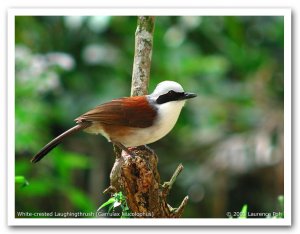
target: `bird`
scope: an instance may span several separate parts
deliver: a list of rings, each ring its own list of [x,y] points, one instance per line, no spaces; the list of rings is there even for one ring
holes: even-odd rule
[[[118,98],[100,105],[83,114],[74,120],[76,125],[55,138],[43,147],[31,160],[32,163],[37,163],[53,149],[58,145],[66,138],[73,134],[82,130],[91,134],[101,134],[110,142],[114,144],[129,154],[133,156],[129,148],[150,144],[159,140],[169,133],[175,125],[182,109],[187,99],[193,98],[198,96],[194,93],[185,92],[181,85],[174,81],[167,80],[159,83],[151,94],[142,96],[137,96]]]

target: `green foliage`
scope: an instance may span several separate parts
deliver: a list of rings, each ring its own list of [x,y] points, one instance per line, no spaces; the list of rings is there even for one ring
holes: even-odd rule
[[[69,201],[73,204],[76,210],[79,210],[85,212],[89,212],[93,210],[94,206],[92,202],[88,196],[86,195],[85,191],[83,191],[77,188],[70,186],[65,187],[67,188],[61,188],[66,195],[67,193]]]
[[[279,212],[273,217],[276,218],[284,218],[284,197],[285,196],[281,195],[279,196],[278,196],[277,200],[278,204],[278,208]]]
[[[248,206],[246,203],[244,206],[243,204],[243,206],[240,213],[241,215],[238,217],[241,219],[247,218]]]
[[[24,176],[15,176],[15,183],[19,185],[21,186],[19,187],[24,187],[29,185],[29,183]]]
[[[105,202],[99,207],[97,211],[99,211],[103,208],[107,206],[108,206],[108,213],[113,212],[114,212],[117,207],[121,208],[121,214],[120,218],[130,218],[129,214],[130,212],[130,210],[127,204],[126,199],[122,192],[120,192],[113,194],[113,195],[110,199]]]

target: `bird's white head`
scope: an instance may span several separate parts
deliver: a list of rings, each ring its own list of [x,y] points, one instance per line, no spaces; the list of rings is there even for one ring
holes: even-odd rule
[[[159,83],[156,87],[152,94],[149,95],[152,100],[156,102],[156,104],[163,104],[168,102],[179,101],[184,101],[191,98],[196,97],[196,94],[190,93],[185,92],[181,85],[179,83],[172,81],[164,81],[160,83]]]
[[[165,94],[170,91],[172,90],[176,92],[184,92],[184,90],[180,84],[174,81],[164,81],[160,83],[156,86],[156,87],[152,94],[159,96]]]

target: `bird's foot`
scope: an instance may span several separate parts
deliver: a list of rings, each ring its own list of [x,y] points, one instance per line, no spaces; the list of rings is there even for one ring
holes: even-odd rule
[[[131,148],[127,148],[127,150],[124,150],[127,155],[129,155],[134,158],[137,156],[135,152],[132,150],[136,149],[133,147],[129,147]]]
[[[129,155],[133,157],[134,159],[137,155],[131,150],[133,148],[128,148],[124,146],[124,145],[119,142],[117,142],[113,141],[112,143],[119,147],[119,148],[127,153],[127,155]]]

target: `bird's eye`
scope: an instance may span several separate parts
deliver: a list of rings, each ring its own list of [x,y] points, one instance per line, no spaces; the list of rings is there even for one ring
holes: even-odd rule
[[[167,93],[170,94],[174,94],[174,92],[175,91],[171,90]]]

